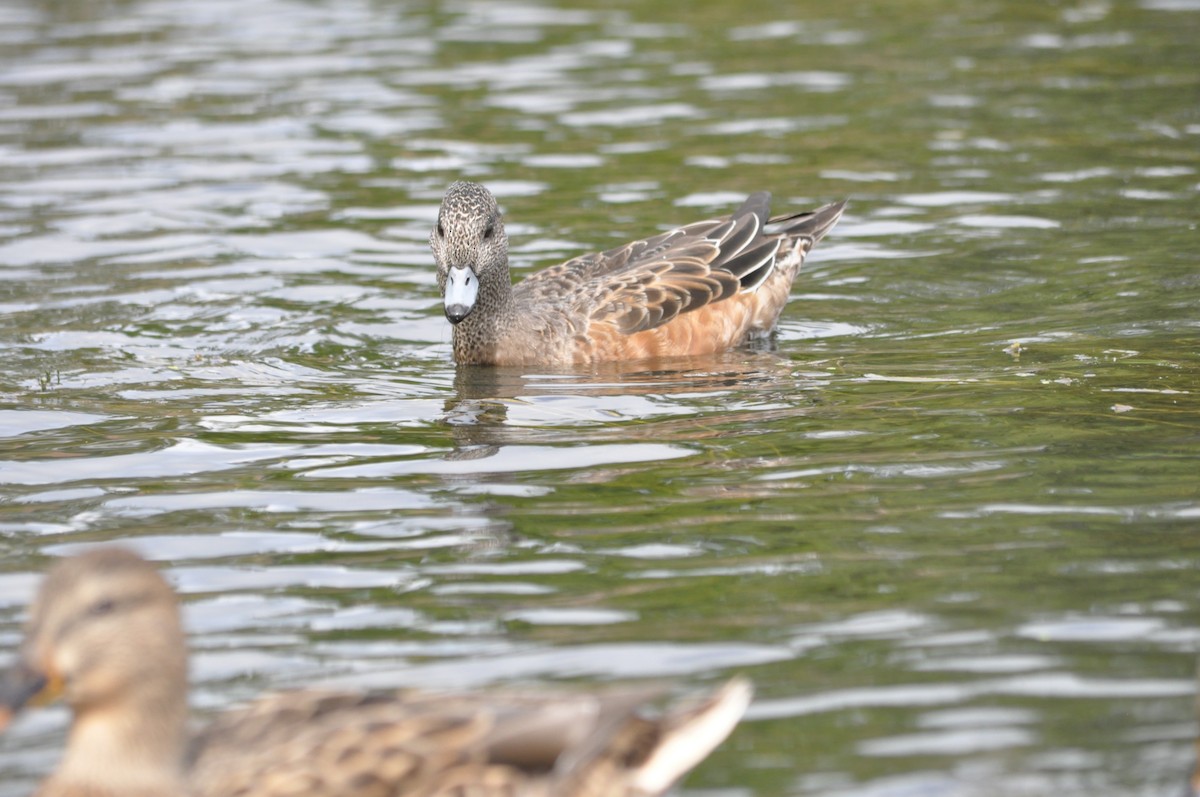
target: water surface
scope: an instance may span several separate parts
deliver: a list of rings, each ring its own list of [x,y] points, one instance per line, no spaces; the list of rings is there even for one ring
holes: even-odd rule
[[[160,562],[185,597],[198,710],[222,708],[266,689],[311,682],[488,686],[665,678],[696,688],[744,672],[759,688],[748,722],[685,783],[685,793],[887,796],[1176,794],[1191,762],[1200,547],[1197,205],[1200,182],[1198,2],[766,4],[550,3],[183,2],[11,3],[0,9],[0,654],[10,659],[35,578],[53,558],[100,541],[121,540]],[[425,240],[444,186],[461,177],[485,181],[503,201],[518,271],[728,210],[754,189],[773,190],[779,210],[851,198],[850,212],[806,265],[772,345],[703,358],[572,371],[454,368]],[[0,742],[0,797],[26,795],[60,750],[65,713],[31,714]]]

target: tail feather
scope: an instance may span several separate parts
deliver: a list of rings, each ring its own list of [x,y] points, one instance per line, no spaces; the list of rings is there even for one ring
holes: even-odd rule
[[[676,711],[662,719],[662,740],[633,774],[631,784],[635,793],[657,795],[664,792],[687,772],[698,764],[730,734],[742,717],[751,700],[753,690],[749,680],[736,677],[707,698],[700,705]]]
[[[733,679],[698,703],[673,708],[657,719],[649,719],[634,713],[597,735],[586,748],[586,754],[557,762],[560,779],[554,794],[595,795],[629,797],[656,797],[664,793],[678,780],[701,761],[730,734],[746,710],[753,693],[749,680],[740,677]]]
[[[839,220],[847,204],[847,199],[837,202],[831,203],[811,211],[774,217],[769,220],[768,233],[806,239],[807,241],[806,251],[810,249],[825,236]]]

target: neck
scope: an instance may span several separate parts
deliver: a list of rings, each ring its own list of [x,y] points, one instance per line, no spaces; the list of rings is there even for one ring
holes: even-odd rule
[[[57,784],[86,787],[86,794],[149,795],[156,797],[180,797],[184,794],[182,760],[186,736],[186,707],[181,700],[144,701],[135,703],[94,708],[77,712],[70,731],[66,753],[54,779]]]
[[[502,330],[511,327],[509,316],[513,313],[513,291],[508,266],[506,261],[496,278],[481,283],[474,312],[454,327],[452,332],[455,360],[460,363],[481,364],[491,364]]]

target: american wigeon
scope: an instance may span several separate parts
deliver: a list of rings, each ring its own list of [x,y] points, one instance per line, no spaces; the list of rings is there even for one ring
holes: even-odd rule
[[[196,736],[187,730],[187,655],[176,595],[157,570],[135,554],[119,548],[101,548],[58,562],[46,576],[33,604],[16,663],[0,682],[0,730],[27,701],[61,696],[74,713],[64,757],[36,797],[433,797],[437,795],[610,795],[624,797],[660,794],[722,741],[739,720],[750,699],[750,684],[736,678],[701,700],[651,720],[639,713],[648,691],[586,694],[530,692],[483,694],[394,691],[352,692],[314,689],[283,692],[222,715]]]
[[[808,212],[769,216],[769,193],[754,193],[732,214],[667,231],[605,252],[583,255],[531,275],[514,287],[509,274],[508,241],[498,203],[484,185],[457,181],[447,189],[430,239],[446,315],[453,325],[453,353],[458,363],[494,365],[565,365],[713,353],[739,344],[751,337],[769,334],[787,301],[792,283],[807,253],[838,222],[846,202],[833,203]]]

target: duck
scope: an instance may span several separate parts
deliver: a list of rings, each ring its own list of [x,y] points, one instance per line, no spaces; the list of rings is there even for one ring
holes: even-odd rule
[[[503,215],[493,194],[478,182],[456,181],[445,192],[430,239],[445,316],[452,325],[452,354],[458,364],[502,366],[569,366],[712,354],[770,334],[788,300],[792,284],[809,252],[840,219],[847,202],[835,202],[810,211],[771,216],[769,192],[753,193],[731,214],[674,228],[606,251],[581,255],[512,283]]]
[[[540,795],[547,797],[644,797],[661,794],[724,740],[741,718],[753,694],[749,681],[737,676],[714,690],[651,716],[644,709],[657,690],[627,687],[591,692],[533,690],[485,691],[355,690],[311,687],[279,692],[219,715],[198,731],[189,727],[186,637],[176,594],[155,566],[125,547],[103,546],[59,560],[48,572],[35,595],[15,662],[0,678],[0,732],[28,705],[61,698],[72,712],[64,756],[34,797],[393,797]]]

